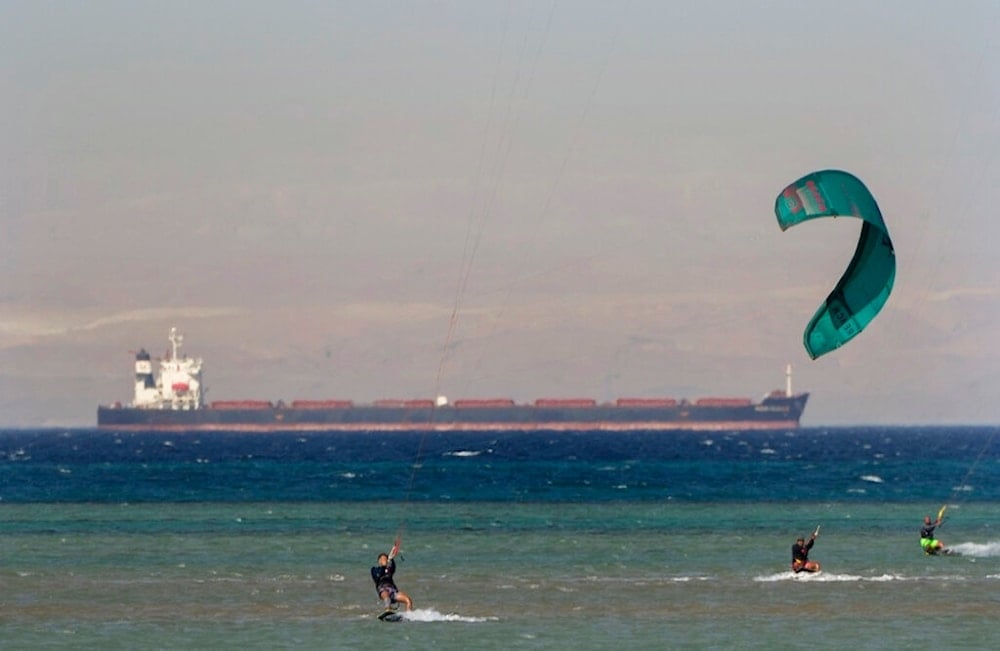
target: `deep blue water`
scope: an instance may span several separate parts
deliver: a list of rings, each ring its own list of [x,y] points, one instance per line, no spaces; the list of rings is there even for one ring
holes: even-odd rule
[[[484,433],[296,433],[292,434],[103,432],[92,430],[0,430],[0,501],[7,503],[58,502],[330,502],[345,501],[592,502],[677,500],[694,502],[785,501],[909,502],[929,500],[1000,501],[1000,427],[848,427],[769,432]]]

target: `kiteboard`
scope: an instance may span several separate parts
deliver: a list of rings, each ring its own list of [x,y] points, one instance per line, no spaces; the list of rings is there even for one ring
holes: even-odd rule
[[[398,622],[403,621],[404,618],[402,613],[392,610],[387,610],[378,615],[378,619],[384,622]]]

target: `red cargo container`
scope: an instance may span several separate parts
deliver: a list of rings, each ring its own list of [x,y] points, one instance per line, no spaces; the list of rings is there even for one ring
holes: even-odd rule
[[[617,407],[672,407],[678,405],[678,400],[671,398],[619,398],[616,402]]]
[[[731,407],[748,406],[752,404],[752,400],[748,398],[730,398],[709,397],[705,398],[696,399],[695,406],[721,407]]]
[[[294,409],[317,409],[340,408],[349,408],[353,406],[353,402],[349,400],[325,399],[321,400],[293,400],[290,406]]]
[[[536,407],[592,407],[596,406],[596,400],[585,398],[561,399],[542,398],[538,399],[534,403]]]
[[[374,405],[378,407],[386,407],[414,409],[418,408],[422,409],[435,407],[435,402],[430,399],[380,399],[375,401]]]
[[[273,402],[262,400],[220,400],[211,402],[211,408],[222,410],[249,409],[264,409],[273,408]]]
[[[511,407],[515,406],[514,400],[498,398],[499,399],[463,399],[455,400],[453,404],[455,408],[477,408],[500,407]]]

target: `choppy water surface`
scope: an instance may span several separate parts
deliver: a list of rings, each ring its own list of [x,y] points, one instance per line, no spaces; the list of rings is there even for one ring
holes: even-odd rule
[[[992,429],[845,429],[784,432],[586,434],[232,435],[21,431],[0,433],[0,630],[5,648],[274,648],[379,649],[391,644],[426,649],[786,648],[991,648],[1000,635],[1000,468]],[[381,624],[368,569],[401,529],[404,543],[397,581],[418,607],[403,624]],[[927,558],[916,539],[921,517],[950,503],[940,537],[961,555]],[[822,531],[811,556],[825,568],[815,577],[787,572],[791,541],[819,525]]]

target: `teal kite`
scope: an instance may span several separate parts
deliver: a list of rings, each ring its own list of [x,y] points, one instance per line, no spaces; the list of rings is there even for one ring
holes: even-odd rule
[[[786,187],[776,199],[775,212],[779,225],[783,231],[799,223],[821,217],[854,216],[864,221],[853,258],[836,286],[812,318],[804,331],[804,347],[813,360],[843,345],[855,337],[875,318],[886,302],[892,290],[896,267],[894,249],[880,211],[872,194],[858,178],[844,171],[825,170],[808,174]]]

